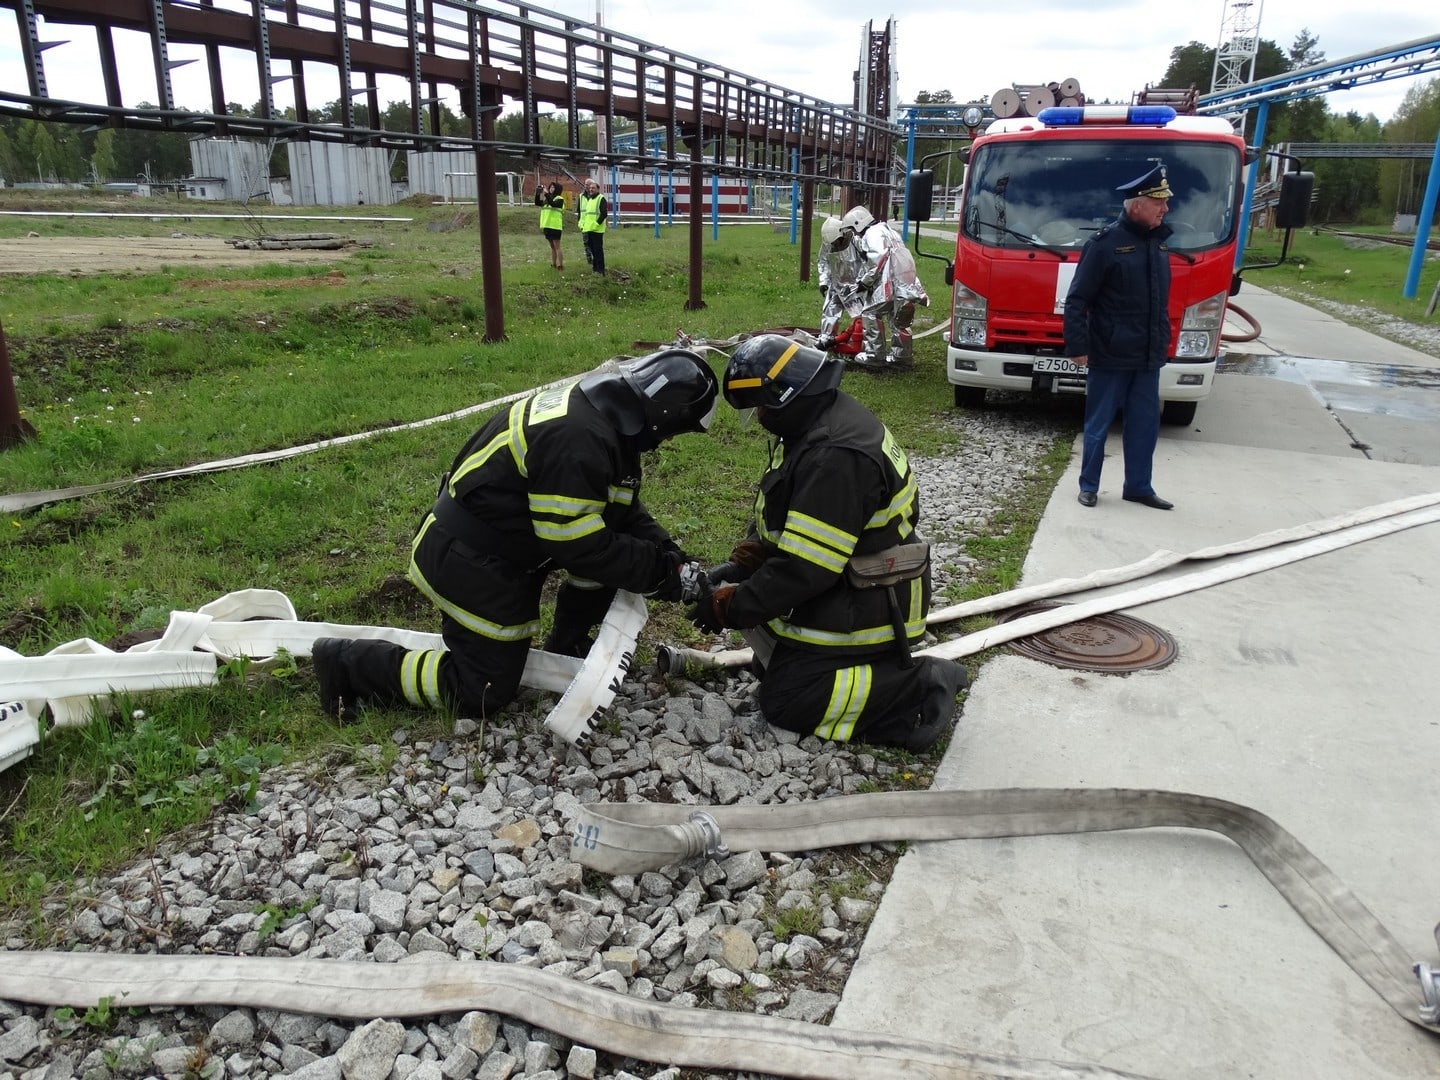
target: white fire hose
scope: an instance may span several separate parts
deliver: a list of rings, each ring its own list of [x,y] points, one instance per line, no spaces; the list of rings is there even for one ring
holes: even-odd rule
[[[26,657],[0,645],[0,685],[7,700],[0,702],[0,770],[23,758],[39,739],[38,717],[47,707],[56,727],[84,725],[112,694],[212,685],[218,680],[218,659],[257,658],[257,668],[274,664],[282,653],[309,657],[314,640],[324,637],[381,639],[412,649],[444,649],[440,635],[398,628],[300,621],[288,597],[274,590],[252,589],[227,594],[193,612],[173,612],[164,636],[117,653],[88,638],[65,643],[41,657]],[[649,615],[643,597],[621,590],[602,620],[593,645],[583,660],[531,649],[522,677],[523,685],[562,695],[545,720],[546,727],[573,743],[588,734],[595,715],[610,704],[633,659],[636,641]]]
[[[1385,535],[1440,520],[1440,492],[1413,496],[1293,527],[1199,550],[1186,555],[1160,550],[1133,564],[1093,572],[1085,577],[1065,579],[1024,587],[929,612],[926,625],[934,626],[977,615],[1015,608],[1039,600],[1093,590],[1149,577],[1186,562],[1203,562],[1254,552],[1250,557],[1163,579],[1137,588],[1039,612],[917,651],[916,655],[956,659],[1011,641],[1108,612],[1140,606],[1257,573]],[[754,659],[752,649],[732,649],[714,652],[667,645],[657,652],[657,665],[662,673],[681,671],[686,663],[732,668],[743,667]]]
[[[0,998],[51,1005],[91,1006],[108,997],[116,1006],[213,1005],[274,1009],[343,1018],[422,1016],[478,1009],[512,1016],[590,1047],[641,1060],[684,1066],[830,1080],[1143,1080],[1135,1074],[1101,1067],[974,1053],[944,1045],[752,1014],[690,1008],[636,999],[539,970],[502,963],[423,960],[393,964],[314,959],[45,952],[0,952]]]
[[[830,1080],[1005,1077],[1021,1080],[1134,1076],[1105,1068],[969,1053],[955,1048],[754,1015],[687,1009],[641,1001],[515,965],[423,962],[394,965],[303,959],[6,952],[0,965],[0,999],[89,1007],[105,997],[131,1005],[227,1005],[276,1008],[339,1017],[414,1016],[477,1008],[504,1013],[588,1045],[643,1060]],[[1236,842],[1307,923],[1401,1016],[1425,1030],[1440,1033],[1440,968],[1408,961],[1390,933],[1324,864],[1270,819],[1247,807],[1199,795],[1147,790],[1002,789],[960,792],[898,792],[783,805],[707,807],[596,803],[581,809],[572,846],[577,862],[606,873],[633,873],[700,856],[721,857],[730,850],[796,851],[882,840],[932,840],[1177,827],[1216,831]],[[18,759],[38,737],[38,714],[48,706],[58,724],[84,722],[97,698],[116,692],[205,685],[217,678],[217,657],[307,655],[316,637],[378,637],[414,648],[442,648],[439,636],[394,628],[301,622],[283,593],[244,589],[191,612],[175,612],[163,638],[117,654],[86,638],[31,659],[0,647],[0,720],[0,769]],[[1440,519],[1439,493],[1406,499],[1183,556],[1162,551],[1129,566],[1018,590],[931,612],[931,625],[1147,577],[1183,563],[1258,551],[1244,559],[1162,579],[1134,589],[1039,613],[934,646],[923,653],[952,659],[1093,615],[1160,600]],[[612,701],[647,616],[643,599],[620,593],[584,662],[533,650],[523,678],[527,686],[564,692],[546,723],[570,742],[583,736],[595,713]],[[670,671],[686,662],[744,664],[751,652],[664,649],[660,665]],[[0,509],[21,509],[121,483],[0,498]],[[276,455],[258,455],[211,466],[236,467]],[[277,456],[347,441],[334,439]]]
[[[973,839],[1173,827],[1210,830],[1232,839],[1315,932],[1404,1019],[1440,1035],[1440,971],[1426,963],[1412,963],[1386,928],[1318,858],[1266,815],[1237,803],[1199,795],[1153,790],[1117,789],[991,789],[987,790],[900,792],[847,796],[806,803],[774,805],[695,806],[639,803],[585,805],[578,814],[571,854],[585,866],[610,874],[637,874],[699,856],[722,858],[734,851],[791,852],[880,841]]]

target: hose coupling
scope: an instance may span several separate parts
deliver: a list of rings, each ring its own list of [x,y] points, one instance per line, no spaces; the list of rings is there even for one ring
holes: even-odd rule
[[[719,825],[712,815],[704,811],[693,811],[686,821],[696,826],[703,842],[703,849],[697,849],[693,854],[703,853],[712,859],[729,857],[730,851],[723,842]]]
[[[1440,1023],[1440,970],[1422,962],[1418,962],[1413,965],[1413,970],[1421,984],[1422,1003],[1419,1010],[1422,1020],[1429,1024]]]

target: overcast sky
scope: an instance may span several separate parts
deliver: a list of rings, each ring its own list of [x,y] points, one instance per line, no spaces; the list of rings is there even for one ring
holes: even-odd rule
[[[872,19],[879,30],[892,14],[897,20],[899,101],[912,102],[920,91],[950,90],[958,100],[986,100],[1001,87],[1077,79],[1088,98],[1121,100],[1164,75],[1173,48],[1195,41],[1212,48],[1219,42],[1225,7],[1219,0],[1027,0],[1021,3],[961,3],[954,0],[903,0],[890,6],[849,0],[601,0],[605,25],[828,100],[850,100],[863,27]],[[1330,61],[1440,35],[1440,12],[1431,0],[1257,0],[1248,10],[1259,13],[1259,35],[1286,50],[1306,27]],[[1373,113],[1387,121],[1410,86],[1428,77],[1422,75],[1331,95],[1331,111]],[[554,0],[547,7],[594,22],[597,0]]]
[[[1226,7],[1218,0],[1155,3],[1138,0],[1030,0],[1023,4],[959,4],[952,0],[903,0],[890,8],[846,0],[548,0],[547,9],[590,23],[598,19],[614,30],[825,100],[849,103],[864,29],[871,19],[879,30],[891,13],[897,20],[899,103],[912,102],[919,92],[949,90],[959,101],[988,100],[995,91],[1008,86],[1077,80],[1089,99],[1128,100],[1132,92],[1161,79],[1173,48],[1195,41],[1212,48],[1218,43]],[[1287,51],[1302,29],[1318,37],[1318,48],[1332,61],[1440,35],[1434,0],[1254,0],[1249,17],[1260,16],[1259,34]],[[73,100],[103,102],[92,37],[71,30],[72,43],[44,53],[50,95]],[[1331,111],[1370,113],[1388,121],[1408,89],[1440,75],[1432,72],[1329,95]],[[122,92],[127,104],[159,100],[149,68],[149,37],[122,32],[117,41],[122,58]],[[0,11],[0,87],[22,91],[25,83],[13,11]],[[186,108],[208,109],[204,64],[190,64],[171,73],[178,104]],[[247,106],[259,98],[253,63],[226,64],[226,96]],[[403,85],[381,92],[387,100],[407,100]],[[307,80],[312,105],[325,101],[325,92]],[[275,87],[276,104],[290,104],[285,81]],[[42,26],[41,40],[59,39],[63,28]],[[171,43],[172,58],[186,50]]]

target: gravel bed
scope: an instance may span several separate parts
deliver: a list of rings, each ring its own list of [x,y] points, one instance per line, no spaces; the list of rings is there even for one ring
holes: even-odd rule
[[[252,812],[223,814],[208,829],[104,880],[83,883],[45,916],[79,950],[332,958],[396,964],[426,954],[533,966],[640,999],[825,1022],[836,1005],[896,859],[892,845],[699,860],[640,875],[605,878],[570,860],[570,824],[581,803],[638,800],[692,804],[785,803],[922,784],[934,763],[802,737],[766,725],[754,702],[754,681],[747,671],[691,683],[637,669],[625,680],[588,748],[568,747],[540,726],[552,698],[531,694],[521,708],[481,726],[462,720],[443,742],[392,733],[397,755],[387,774],[377,767],[381,754],[270,774]],[[625,1080],[630,1077],[681,1080],[716,1074],[615,1057],[502,1015],[479,1012],[363,1023],[261,1009],[209,1007],[127,1010],[117,1001],[106,1030],[51,1009],[0,1001],[0,1080],[64,1080],[71,1077],[261,1078],[289,1076],[311,1080]],[[923,527],[937,546],[937,596],[974,572],[960,544],[983,532],[1048,450],[1058,427],[1053,417],[1003,409],[947,413],[941,422],[961,446],[954,455],[914,461],[922,485]],[[29,946],[17,925],[4,931],[8,949]]]

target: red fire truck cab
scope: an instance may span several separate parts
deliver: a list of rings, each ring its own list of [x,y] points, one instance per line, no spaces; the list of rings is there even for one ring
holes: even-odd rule
[[[953,266],[953,301],[946,366],[956,405],[980,406],[988,389],[1084,394],[1086,372],[1064,356],[1063,305],[1085,240],[1120,213],[1119,187],[1163,162],[1174,194],[1165,223],[1171,228],[1170,358],[1161,373],[1162,420],[1187,425],[1212,387],[1227,301],[1239,282],[1234,272],[1246,158],[1244,142],[1221,118],[1180,115],[1166,105],[1060,107],[1042,110],[1038,116],[997,120],[975,138],[968,155]]]

